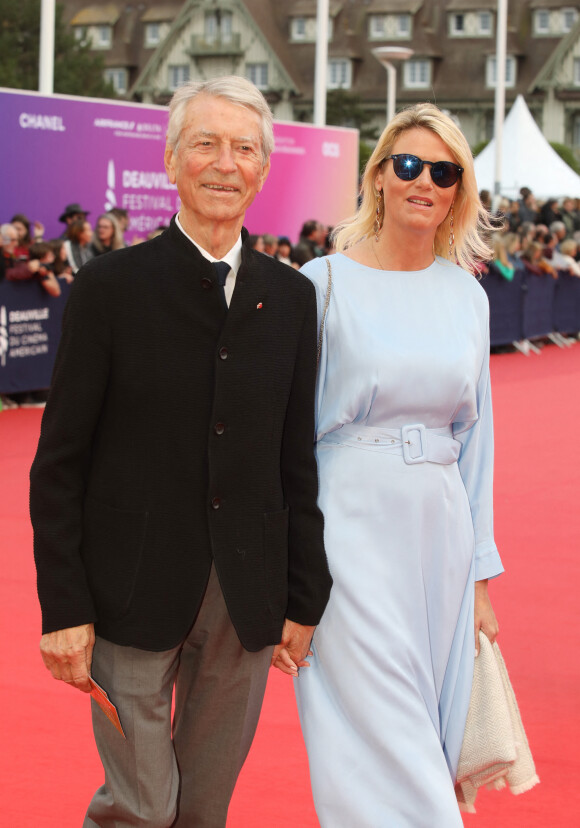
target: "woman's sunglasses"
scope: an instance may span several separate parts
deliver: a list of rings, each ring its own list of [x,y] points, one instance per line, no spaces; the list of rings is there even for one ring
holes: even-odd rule
[[[459,179],[464,169],[450,161],[442,161],[434,162],[423,160],[416,156],[411,154],[395,154],[387,157],[385,160],[393,159],[393,169],[395,173],[401,180],[410,181],[416,179],[422,172],[424,165],[429,165],[431,178],[435,185],[442,188],[448,188],[454,185]]]

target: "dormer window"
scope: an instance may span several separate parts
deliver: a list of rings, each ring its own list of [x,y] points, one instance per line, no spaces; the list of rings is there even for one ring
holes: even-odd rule
[[[409,14],[399,14],[397,17],[397,34],[401,37],[406,37],[410,36],[410,28],[411,20]]]
[[[562,22],[562,33],[568,33],[572,29],[575,24],[578,17],[578,13],[577,9],[573,8],[563,8],[561,12]]]
[[[306,40],[306,19],[303,17],[296,17],[291,22],[291,36],[292,40],[301,41]]]
[[[96,48],[110,48],[112,44],[112,27],[108,25],[99,25],[96,30]]]
[[[487,11],[481,11],[478,16],[479,30],[479,35],[490,35],[492,32],[492,17],[491,12]]]
[[[160,43],[161,39],[161,26],[157,21],[152,23],[147,23],[145,27],[145,47],[152,47],[156,46]]]
[[[548,34],[550,31],[550,15],[548,9],[539,9],[541,10],[536,10],[534,19],[535,23],[535,34]]]
[[[457,14],[453,14],[451,20],[451,33],[454,35],[463,35],[465,32],[465,16],[462,12]]]

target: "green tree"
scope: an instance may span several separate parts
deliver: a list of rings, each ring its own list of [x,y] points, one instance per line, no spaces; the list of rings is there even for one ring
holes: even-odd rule
[[[357,128],[359,132],[359,170],[362,174],[367,161],[371,154],[378,136],[378,128],[369,126],[373,116],[362,107],[359,98],[343,89],[334,89],[327,92],[326,123],[330,125]]]
[[[551,146],[568,166],[570,166],[572,170],[578,174],[580,174],[580,165],[576,159],[573,150],[568,146],[558,142],[550,142]]]
[[[2,0],[2,17],[0,21],[0,86],[11,88],[38,90],[38,78],[40,26],[40,0]],[[114,87],[104,80],[104,63],[102,55],[93,53],[88,43],[78,41],[70,30],[63,24],[63,7],[58,3],[55,16],[55,44],[54,91],[58,93],[96,97],[115,97]]]

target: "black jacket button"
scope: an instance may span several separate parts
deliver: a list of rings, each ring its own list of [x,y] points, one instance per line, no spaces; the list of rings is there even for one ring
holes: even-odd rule
[[[219,509],[221,505],[221,499],[218,497],[214,497],[211,502],[211,507],[215,510]]]
[[[221,347],[218,352],[219,354],[220,359],[225,360],[228,358],[228,349],[225,347]]]
[[[225,424],[221,422],[217,422],[214,427],[214,431],[216,435],[222,435],[225,431]]]
[[[213,285],[212,280],[206,277],[205,277],[201,279],[201,284],[202,288],[207,290],[212,289]]]

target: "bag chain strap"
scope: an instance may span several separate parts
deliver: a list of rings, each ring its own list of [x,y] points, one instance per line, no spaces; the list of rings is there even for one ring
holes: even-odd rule
[[[321,354],[325,322],[330,300],[332,281],[332,273],[330,260],[326,256],[326,261],[328,272],[328,281],[324,307],[323,310],[320,327],[318,340],[317,359],[317,364],[319,363]]]

